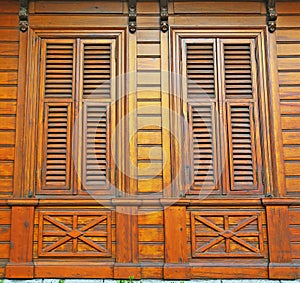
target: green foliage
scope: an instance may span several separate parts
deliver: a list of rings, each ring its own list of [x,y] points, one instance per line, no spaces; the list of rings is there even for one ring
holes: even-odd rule
[[[64,283],[65,281],[65,279],[61,279],[60,278],[59,283]]]
[[[129,279],[125,280],[118,280],[117,283],[133,283],[134,281],[134,276],[129,276]],[[142,281],[139,282],[142,283]]]
[[[134,283],[134,276],[129,276],[129,279],[125,280],[118,280],[117,283]],[[184,281],[180,281],[179,283],[186,283]],[[171,281],[170,283],[177,283],[172,281]],[[139,283],[144,283],[141,281],[139,281]]]
[[[2,279],[1,278],[0,283],[4,283],[4,279]]]

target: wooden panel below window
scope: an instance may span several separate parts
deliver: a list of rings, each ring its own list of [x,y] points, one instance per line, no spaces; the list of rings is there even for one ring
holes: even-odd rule
[[[0,212],[0,277],[4,277],[3,269],[9,258],[10,249],[10,245],[11,231],[10,232],[11,224],[11,211],[8,207],[2,206],[1,205]],[[2,192],[1,182],[1,178],[0,181],[0,192]]]
[[[259,257],[263,256],[263,248],[264,250],[262,223],[261,214],[246,212],[231,212],[191,212],[192,253],[192,257]]]
[[[66,256],[70,257],[79,256],[111,257],[111,217],[110,213],[104,212],[79,212],[49,212],[43,211],[39,213],[38,252],[38,256],[41,257],[47,256],[48,257]]]
[[[143,262],[155,261],[156,263],[163,262],[164,256],[164,229],[163,222],[164,224],[163,216],[163,212],[161,211],[161,207],[153,207],[149,209],[141,207],[139,211],[138,222],[138,233],[139,249],[139,253],[140,261]],[[145,187],[142,187],[142,190],[145,190]],[[151,184],[155,184],[153,180]]]
[[[300,236],[299,238],[300,232],[300,207],[291,207],[289,210],[289,227],[290,235],[291,251],[291,255],[293,259],[300,259]]]

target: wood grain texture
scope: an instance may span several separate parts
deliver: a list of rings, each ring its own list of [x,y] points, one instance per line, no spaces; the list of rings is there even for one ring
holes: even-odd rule
[[[293,32],[289,29],[284,30],[279,30],[277,37],[277,49],[278,71],[280,90],[279,88],[281,102],[280,105],[282,132],[284,165],[285,171],[285,185],[287,194],[292,193],[297,193],[300,187],[299,170],[300,157],[299,136],[300,110],[299,106],[300,96],[297,90],[300,82],[299,70],[297,60],[299,56],[299,44],[298,42],[300,35],[297,31]]]
[[[5,268],[5,266],[9,258],[10,250],[10,243],[11,233],[10,229],[11,227],[10,222],[11,218],[11,212],[9,208],[5,206],[1,206],[0,211],[0,273],[3,278],[4,278]],[[1,178],[0,180],[0,189],[1,187]],[[4,191],[3,189],[0,191]]]
[[[116,210],[116,241],[117,245],[116,256],[117,263],[138,263],[138,224],[137,207],[125,207],[119,206]]]
[[[111,213],[103,211],[101,212],[83,211],[67,212],[40,212],[39,221],[38,244],[38,256],[59,257],[65,256],[74,257],[80,256],[91,257],[111,257],[112,250],[111,249]]]
[[[291,252],[291,257],[294,259],[299,259],[300,257],[299,243],[300,241],[299,236],[300,212],[299,207],[293,207],[289,208],[289,230],[290,234]]]
[[[1,18],[4,17],[0,22],[0,169],[0,197],[9,197],[13,191],[13,184],[12,180],[14,174],[12,170],[13,166],[15,149],[15,138],[17,103],[16,99],[17,95],[18,66],[19,44],[19,33],[17,29],[18,25],[17,17],[19,2],[15,1],[6,2],[1,0]]]
[[[289,229],[289,219],[288,208],[284,206],[267,206],[266,211],[267,215],[268,227],[268,235],[270,258],[270,263],[287,263],[291,262],[291,251]],[[277,235],[275,237],[271,235]]]
[[[32,278],[33,276],[32,252],[33,248],[33,232],[34,206],[26,206],[22,207],[18,206],[14,206],[12,209],[11,228],[11,246],[10,259],[9,263],[6,268],[6,276],[9,278]],[[22,239],[22,241],[19,240]]]
[[[137,146],[138,152],[137,156],[138,180],[137,188],[139,193],[157,193],[163,190],[163,183],[162,162],[163,158],[162,151],[162,111],[161,96],[160,92],[161,88],[161,73],[160,75],[161,63],[160,34],[157,30],[146,29],[137,31],[137,66],[137,117],[138,121],[137,128]],[[146,246],[140,250],[144,253],[150,249]]]
[[[140,260],[145,263],[153,261],[157,264],[163,264],[165,256],[165,241],[163,213],[161,210],[161,207],[154,207],[151,209],[144,207],[139,207],[138,224],[138,230],[139,252]],[[150,189],[153,190],[154,188]]]
[[[177,279],[224,278],[283,278],[300,277],[299,207],[293,203],[300,193],[300,118],[299,77],[300,5],[294,1],[278,1],[278,31],[269,36],[266,29],[265,4],[261,1],[169,1],[170,32],[160,32],[159,1],[138,1],[137,33],[128,33],[128,6],[126,1],[77,1],[37,0],[30,3],[29,33],[20,33],[18,29],[18,1],[0,1],[0,276],[31,278],[128,278],[131,274],[137,278]],[[33,215],[33,206],[26,206],[26,199],[36,192],[36,187],[40,188],[38,205]],[[274,194],[280,195],[276,203],[266,202],[267,220],[261,197]],[[181,124],[171,119],[174,115],[185,117],[189,128],[183,133]],[[185,90],[171,71],[191,79]],[[214,193],[198,199],[198,192],[203,190],[205,180]],[[117,77],[128,71],[129,76],[115,84],[105,83],[112,77]],[[122,188],[112,197],[106,181]],[[179,157],[189,146],[192,150],[187,162]],[[190,188],[190,179],[194,179],[196,194],[185,194]],[[7,199],[13,196],[16,200],[10,202],[13,212],[6,206]],[[90,198],[86,188],[98,195],[96,200]],[[282,206],[279,201],[287,194],[290,198]],[[131,175],[125,178],[122,174],[128,167]],[[109,217],[99,221],[103,210]],[[114,104],[120,94],[126,97]],[[135,113],[131,117],[123,119],[126,113]],[[191,143],[181,144],[188,136]],[[114,129],[116,142],[111,140]],[[276,164],[269,169],[271,159]],[[125,192],[133,197],[127,200]],[[173,133],[179,140],[172,140]]]
[[[215,35],[218,39],[202,37],[196,33],[191,35],[183,33],[176,43],[182,52],[174,59],[177,65],[179,58],[181,62],[180,68],[183,77],[187,77],[187,81],[181,86],[182,98],[185,102],[178,111],[182,112],[188,125],[181,125],[185,122],[180,121],[180,126],[184,129],[182,134],[185,138],[181,154],[181,158],[185,159],[185,173],[185,183],[191,194],[198,194],[201,190],[219,194],[258,193],[262,191],[262,147],[259,127],[264,124],[264,120],[259,120],[259,115],[264,116],[263,109],[258,106],[257,97],[263,94],[259,86],[259,78],[256,73],[263,67],[255,62],[255,55],[260,49],[252,39],[234,39]],[[265,56],[261,53],[261,58]]]
[[[74,14],[78,13],[83,14],[87,13],[88,14],[100,14],[113,13],[115,14],[123,12],[123,3],[120,1],[96,1],[90,2],[92,1],[87,1],[87,3],[83,2],[73,1],[64,2],[60,1],[48,1],[40,0],[36,2],[34,8],[35,8],[34,12],[37,14],[66,14],[70,13]]]
[[[177,263],[182,264],[187,262],[186,230],[186,207],[179,207],[173,206],[165,208],[164,213],[165,234],[166,248],[166,256],[165,263]],[[176,225],[173,224],[176,223]]]
[[[246,13],[253,14],[261,12],[261,6],[259,2],[247,2],[240,6],[232,2],[228,1],[224,1],[215,5],[211,5],[211,2],[205,1],[196,4],[189,2],[187,3],[183,1],[174,1],[174,14],[187,14],[191,13],[206,14],[233,14]]]

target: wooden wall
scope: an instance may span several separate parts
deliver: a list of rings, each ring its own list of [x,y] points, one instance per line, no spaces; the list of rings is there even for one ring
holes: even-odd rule
[[[10,240],[10,217],[11,215],[9,207],[0,205],[0,277],[4,277],[5,271],[5,267],[7,263],[9,258]]]
[[[243,28],[263,31],[267,58],[270,62],[268,72],[272,81],[268,81],[270,104],[270,145],[273,164],[268,191],[263,195],[240,199],[236,196],[207,199],[189,199],[176,195],[177,190],[164,189],[170,184],[173,163],[170,159],[171,140],[168,131],[170,126],[169,107],[169,78],[165,71],[171,70],[170,55],[172,39],[169,34],[160,32],[158,1],[138,1],[137,30],[135,34],[126,33],[126,64],[130,81],[127,87],[129,93],[128,106],[135,114],[129,118],[130,126],[128,130],[131,162],[130,174],[138,177],[128,180],[126,191],[142,199],[133,198],[129,201],[118,196],[112,200],[77,199],[75,207],[73,198],[59,196],[32,198],[33,188],[21,186],[25,170],[18,161],[22,159],[22,131],[25,94],[29,95],[24,88],[26,61],[26,50],[19,48],[19,37],[25,43],[27,35],[18,31],[18,1],[1,1],[0,24],[0,277],[14,278],[19,277],[27,278],[64,277],[122,278],[133,275],[137,278],[189,279],[194,278],[300,278],[300,270],[300,132],[300,3],[296,1],[278,1],[278,28],[275,34],[268,34],[266,27],[265,5],[263,1],[217,1],[213,4],[209,1],[169,1],[169,23],[171,28],[204,29],[230,28],[236,30]],[[29,28],[38,29],[42,27],[75,30],[79,28],[94,29],[127,29],[127,1],[65,1],[37,0],[30,3]],[[52,225],[55,220],[63,227],[96,221],[100,217],[104,217],[98,228],[103,237],[93,235],[94,231],[89,232],[94,241],[106,247],[100,256],[91,254],[77,254],[71,240],[60,249],[60,254],[54,254],[47,247],[58,241],[62,233]],[[201,247],[219,236],[210,234],[208,227],[219,227],[218,233],[232,238],[232,228],[238,225],[244,229],[235,241],[244,239],[255,247],[250,254],[245,246],[231,245],[229,240],[224,240],[224,245],[208,246],[206,255],[201,254]],[[18,147],[15,151],[16,135]]]
[[[13,193],[14,175],[13,177],[14,166],[16,123],[17,90],[18,76],[19,39],[18,20],[18,1],[11,1],[9,2],[1,1],[1,15],[2,19],[0,25],[0,198],[11,198]],[[11,216],[10,207],[7,206],[4,201],[0,200],[0,277],[3,277],[5,273],[5,266],[9,259],[10,243],[10,222]]]
[[[299,90],[300,82],[300,8],[299,3],[292,2],[288,3],[278,3],[278,10],[279,16],[278,25],[278,29],[276,33],[277,43],[278,73],[282,131],[284,168],[285,172],[285,187],[286,195],[293,197],[299,196],[300,184],[300,94]],[[291,257],[295,263],[300,257],[299,232],[300,215],[299,206],[294,205],[289,207],[289,220],[291,251]]]
[[[14,147],[15,143],[16,117],[17,92],[18,72],[19,39],[18,22],[18,1],[12,1],[8,3],[2,3],[4,9],[1,9],[1,14],[4,20],[1,20],[0,63],[1,72],[0,91],[0,173],[0,195],[8,197],[13,194],[13,183],[14,155],[15,151]]]
[[[300,16],[300,7],[294,3],[289,5],[285,3],[279,3],[278,11],[279,13],[279,17],[277,35],[277,53],[278,63],[279,89],[281,112],[282,133],[284,149],[283,150],[285,173],[286,194],[291,195],[299,194],[300,184],[300,95],[299,91],[300,79],[300,42],[300,24],[299,20]],[[293,7],[293,14],[291,15],[291,11],[291,7]]]

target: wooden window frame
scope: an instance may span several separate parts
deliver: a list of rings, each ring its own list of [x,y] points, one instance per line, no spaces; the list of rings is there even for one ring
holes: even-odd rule
[[[41,186],[41,173],[38,169],[41,164],[41,158],[37,157],[41,154],[41,147],[36,145],[40,143],[38,127],[43,123],[43,117],[39,114],[40,110],[40,103],[39,74],[39,66],[41,58],[40,51],[40,44],[41,40],[46,39],[52,40],[58,38],[71,39],[75,40],[79,38],[83,41],[86,40],[90,41],[97,39],[113,43],[115,47],[114,64],[116,67],[115,73],[116,79],[114,86],[115,97],[112,101],[114,112],[111,123],[114,126],[108,131],[117,130],[113,137],[124,137],[124,128],[125,122],[123,118],[125,115],[125,107],[126,103],[124,75],[126,71],[125,51],[125,40],[126,32],[125,28],[115,29],[88,29],[76,30],[66,29],[62,30],[40,29],[30,29],[28,35],[27,58],[26,73],[27,71],[25,106],[23,148],[24,155],[22,164],[26,171],[22,177],[22,186],[24,189],[18,194],[28,197],[32,197],[45,198],[57,195],[63,195],[84,198],[90,198],[89,194],[81,188],[80,174],[82,173],[81,162],[78,151],[73,149],[73,153],[78,164],[78,178],[71,177],[72,180],[70,190],[54,190],[46,193],[40,190]],[[112,142],[112,153],[114,156],[111,161],[109,173],[111,177],[111,181],[108,188],[100,192],[95,192],[93,189],[92,195],[98,195],[102,198],[110,198],[115,196],[115,188],[122,190],[119,186],[124,184],[123,178],[125,178],[124,171],[125,162],[121,153],[124,152],[124,143],[118,143],[116,140]],[[80,130],[73,138],[78,149],[80,146],[80,139],[82,139],[82,124],[76,127]],[[77,75],[75,79],[78,83],[78,89],[82,83],[80,77],[78,64],[75,66]],[[75,168],[71,165],[71,174],[75,175]],[[76,98],[78,94],[73,99],[73,103],[79,103]],[[75,52],[79,52],[79,43]],[[81,90],[73,88],[76,93]],[[76,112],[72,115],[79,115]]]
[[[187,145],[172,139],[171,150],[172,158],[179,161],[174,164],[172,168],[172,178],[177,180],[174,184],[173,190],[179,195],[184,195],[190,198],[199,198],[199,194],[201,198],[230,197],[237,196],[240,198],[244,197],[248,198],[253,196],[255,198],[265,195],[269,195],[273,192],[271,176],[271,141],[269,131],[269,107],[268,103],[269,99],[269,91],[267,83],[267,52],[265,44],[266,32],[264,29],[231,29],[195,29],[171,28],[171,41],[172,45],[171,52],[171,64],[172,68],[171,83],[171,93],[176,94],[171,97],[171,109],[176,115],[171,115],[171,126],[172,132],[176,134],[177,139],[183,139],[182,124],[181,119],[184,118],[185,104],[183,93],[183,84],[186,82],[181,82],[180,78],[184,68],[181,64],[182,42],[196,39],[200,39],[208,41],[214,38],[219,38],[223,40],[230,39],[237,39],[254,40],[256,44],[256,63],[258,66],[258,72],[257,77],[259,81],[257,85],[258,90],[259,120],[259,130],[261,137],[262,171],[262,188],[255,191],[248,190],[240,191],[229,191],[229,186],[230,182],[228,173],[222,174],[221,178],[222,186],[221,191],[213,192],[211,190],[191,191],[191,173],[190,162],[186,160],[182,153],[185,152]],[[220,86],[223,84],[219,82]]]

